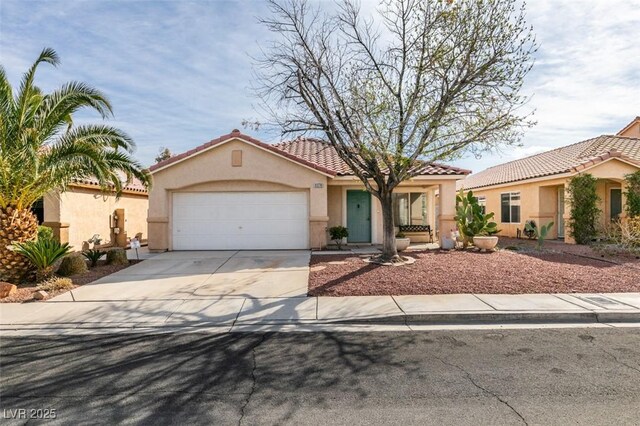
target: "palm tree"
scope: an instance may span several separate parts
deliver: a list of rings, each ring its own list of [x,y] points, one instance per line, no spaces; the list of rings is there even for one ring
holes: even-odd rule
[[[131,155],[135,146],[131,138],[121,130],[102,124],[73,125],[72,115],[82,109],[94,109],[104,119],[112,116],[112,106],[102,93],[88,85],[78,82],[69,82],[50,93],[43,93],[34,83],[35,74],[40,64],[58,65],[59,59],[55,51],[47,48],[42,51],[35,62],[24,75],[19,88],[15,93],[7,78],[4,68],[0,65],[0,280],[17,282],[29,268],[26,258],[11,250],[11,243],[35,240],[37,233],[37,220],[30,208],[40,198],[53,191],[63,192],[68,185],[77,179],[92,177],[98,181],[103,190],[120,195],[121,191],[134,177],[146,185],[150,186],[150,175]]]

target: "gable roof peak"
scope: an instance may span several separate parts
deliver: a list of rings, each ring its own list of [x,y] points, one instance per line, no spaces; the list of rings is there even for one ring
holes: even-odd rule
[[[616,134],[616,136],[625,136],[625,133],[630,132],[632,132],[632,136],[633,135],[633,129],[634,125],[639,125],[636,129],[636,134],[637,132],[638,136],[633,136],[631,137],[640,137],[640,116],[637,116],[633,119]]]

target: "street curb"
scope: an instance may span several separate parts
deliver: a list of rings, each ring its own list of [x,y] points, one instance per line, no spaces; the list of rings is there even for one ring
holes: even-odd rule
[[[480,312],[447,312],[415,314],[408,314],[361,317],[341,318],[318,320],[309,319],[305,320],[296,319],[243,321],[225,322],[206,322],[202,321],[178,323],[123,323],[119,322],[89,323],[74,323],[40,324],[28,323],[0,324],[0,330],[16,330],[65,329],[69,330],[112,329],[132,330],[141,329],[186,329],[217,328],[258,325],[273,326],[282,325],[303,326],[320,325],[329,326],[333,325],[338,326],[350,324],[357,325],[369,324],[374,325],[450,325],[524,324],[553,324],[582,323],[586,324],[607,323],[640,323],[640,311],[628,311],[516,311]]]
[[[389,324],[401,324],[405,323],[416,324],[458,324],[525,323],[587,323],[640,322],[640,311],[592,311],[588,312],[580,311],[506,311],[474,313],[454,313],[450,312],[440,313],[409,314],[399,315],[336,319],[329,322],[338,323],[366,323]]]

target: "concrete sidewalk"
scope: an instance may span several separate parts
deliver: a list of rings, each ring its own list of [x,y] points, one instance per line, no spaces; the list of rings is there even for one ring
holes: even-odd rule
[[[124,329],[174,329],[215,327],[226,331],[268,326],[272,327],[321,325],[328,328],[349,324],[427,325],[451,324],[550,323],[640,323],[640,293],[618,293],[614,294],[538,294],[518,295],[468,294],[401,296],[317,297],[258,298],[227,296],[162,300],[97,301],[50,301],[42,303],[0,304],[0,330],[79,329],[119,328]]]

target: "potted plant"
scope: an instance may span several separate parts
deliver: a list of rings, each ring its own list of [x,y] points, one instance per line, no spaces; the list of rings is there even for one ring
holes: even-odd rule
[[[398,251],[403,251],[409,247],[410,243],[410,238],[406,237],[404,233],[400,232],[398,232],[395,239],[397,252]]]
[[[498,242],[498,237],[494,235],[500,231],[497,228],[497,223],[493,221],[494,213],[483,214],[482,209],[472,191],[466,193],[461,189],[456,199],[456,214],[455,218],[460,236],[463,237],[463,247],[466,247],[469,241],[472,240],[474,245],[483,252],[494,249]]]
[[[498,242],[498,237],[494,235],[499,232],[496,222],[492,221],[494,213],[489,213],[487,214],[480,214],[475,217],[470,230],[473,232],[473,244],[483,252],[494,249]]]

